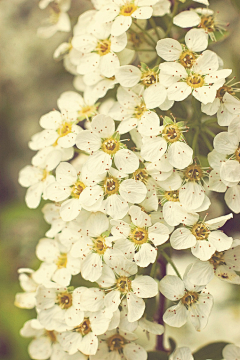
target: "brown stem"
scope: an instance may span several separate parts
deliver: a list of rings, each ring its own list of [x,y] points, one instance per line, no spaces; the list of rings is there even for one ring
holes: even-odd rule
[[[159,292],[159,302],[157,312],[155,315],[155,321],[158,323],[163,325],[163,316],[165,308],[165,302],[166,298]],[[157,278],[160,279],[162,279],[166,274],[166,267],[167,265],[165,260],[161,253],[157,261],[159,265],[159,270],[157,274]],[[165,347],[164,349],[163,339],[164,341],[163,335],[158,335],[157,338],[156,350],[163,351],[167,352],[166,351]]]

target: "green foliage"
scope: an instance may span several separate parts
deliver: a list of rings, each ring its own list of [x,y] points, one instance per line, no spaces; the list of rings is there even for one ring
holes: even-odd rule
[[[238,0],[231,0],[232,3],[236,9],[240,12],[240,1]]]
[[[169,357],[167,353],[162,351],[150,351],[152,352],[148,352],[148,360],[168,360],[168,356]]]
[[[212,343],[200,349],[194,353],[193,352],[194,360],[203,360],[207,359],[216,360],[221,360],[222,358],[222,352],[223,348],[228,344],[225,342],[215,342],[217,343]]]

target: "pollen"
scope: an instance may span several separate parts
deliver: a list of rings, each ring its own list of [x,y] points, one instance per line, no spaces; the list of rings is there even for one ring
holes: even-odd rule
[[[98,42],[96,49],[95,49],[97,53],[101,56],[103,56],[109,53],[111,49],[111,41],[107,39],[103,40],[102,40]]]
[[[227,93],[234,95],[234,92],[230,86],[227,86],[225,85],[223,86],[217,90],[217,92],[216,97],[220,99],[221,102],[223,102],[223,98],[226,92]]]
[[[119,291],[123,294],[127,294],[131,289],[131,280],[128,278],[124,276],[122,276],[117,279],[117,281],[116,286]]]
[[[74,331],[79,333],[83,336],[84,336],[91,332],[92,330],[90,324],[91,326],[89,318],[87,318],[85,317],[83,322],[78,326],[74,329]]]
[[[192,74],[189,76],[188,77],[186,81],[189,86],[193,88],[198,88],[203,86],[204,84],[204,77],[198,74]]]
[[[237,150],[235,152],[235,156],[236,160],[240,163],[240,146],[238,146]]]
[[[120,15],[127,16],[131,16],[138,8],[132,1],[128,1],[126,4],[121,7],[120,11]]]
[[[156,83],[157,81],[157,73],[155,71],[151,70],[150,70],[146,72],[143,72],[141,78],[141,82],[145,87],[149,87],[151,85]]]
[[[179,202],[179,190],[174,190],[176,191],[165,191],[164,195],[167,200],[170,201],[175,202]]]
[[[177,125],[173,124],[168,124],[170,125],[165,126],[162,133],[165,140],[171,143],[173,143],[179,140],[180,136],[181,136],[181,132]]]
[[[136,106],[134,112],[134,116],[138,119],[140,119],[142,116],[147,110],[145,103],[142,102],[140,105]]]
[[[213,16],[209,15],[211,16],[202,16],[200,24],[200,28],[201,27],[206,31],[209,33],[210,32],[214,32],[216,29],[215,22]]]
[[[196,55],[191,51],[188,50],[183,52],[182,53],[180,56],[179,60],[180,64],[184,66],[185,68],[190,69],[193,65],[196,59]]]
[[[92,239],[94,244],[93,247],[93,251],[94,251],[99,254],[102,255],[104,254],[107,249],[107,244],[106,246],[105,238],[103,237],[99,237],[95,239]]]
[[[45,169],[44,168],[41,181],[45,181],[46,179],[50,173],[51,172],[49,172]]]
[[[78,116],[80,121],[86,119],[86,118],[90,118],[97,114],[97,105],[86,105],[82,107],[81,110],[78,111]]]
[[[72,305],[72,294],[66,291],[67,292],[60,293],[58,294],[56,303],[60,306],[61,309],[67,309],[71,307]]]
[[[104,189],[106,195],[110,195],[117,194],[119,190],[119,181],[115,178],[111,176],[107,177],[106,178],[103,185]]]
[[[62,253],[58,258],[56,261],[56,266],[57,264],[58,269],[65,268],[66,268],[67,264],[67,255],[66,253]]]
[[[79,198],[79,197],[82,192],[86,187],[84,183],[80,181],[77,181],[73,186],[72,188],[71,195],[73,198]]]
[[[123,348],[126,343],[126,341],[122,336],[118,334],[114,334],[109,338],[107,340],[107,344],[110,352],[111,351],[119,351]]]
[[[205,224],[201,222],[196,224],[192,227],[192,233],[196,238],[198,240],[204,240],[208,238],[210,232],[206,225]]]
[[[224,258],[224,253],[225,253],[224,251],[220,252],[216,251],[208,261],[213,265],[215,271],[217,267],[221,265],[226,265]]]
[[[102,144],[101,149],[106,153],[110,155],[114,155],[119,149],[120,147],[120,142],[112,138],[108,138],[110,139],[105,139]]]
[[[192,181],[196,182],[202,179],[203,175],[203,170],[202,172],[201,166],[195,164],[187,167],[184,173],[184,175],[187,181]]]
[[[142,36],[141,38],[141,34],[131,32],[129,35],[129,41],[133,43],[134,47],[138,48],[140,45],[144,43],[143,38]]]
[[[181,301],[188,310],[189,306],[191,306],[198,301],[199,296],[197,292],[187,291],[183,297],[182,297]]]
[[[136,170],[133,174],[133,177],[134,179],[142,182],[146,185],[148,181],[149,176],[146,170],[142,169],[140,169]]]
[[[132,242],[133,242],[137,245],[140,245],[147,242],[148,240],[148,231],[144,228],[137,227],[132,230],[129,236]]]
[[[46,330],[45,331],[46,336],[50,339],[52,343],[56,343],[57,342],[57,338],[54,331],[50,331]]]

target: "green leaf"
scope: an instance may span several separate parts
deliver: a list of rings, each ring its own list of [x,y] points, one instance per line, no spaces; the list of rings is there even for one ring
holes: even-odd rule
[[[171,351],[172,354],[174,352],[177,346],[176,342],[175,341],[175,340],[170,337],[169,336],[168,341],[170,345]]]
[[[223,342],[215,342],[217,343],[212,343],[200,349],[194,353],[193,354],[194,360],[203,360],[208,359],[217,360],[221,360],[222,358],[222,352],[223,348],[229,343]]]
[[[150,351],[152,352],[148,352],[148,360],[168,360],[168,354],[166,352],[160,351]]]
[[[230,35],[230,31],[226,31],[220,32],[221,31],[216,31],[214,34],[217,42],[220,42],[224,40]]]

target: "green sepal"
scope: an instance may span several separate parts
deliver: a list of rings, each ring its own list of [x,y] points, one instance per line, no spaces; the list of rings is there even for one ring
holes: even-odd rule
[[[101,236],[106,237],[108,237],[109,236],[111,232],[108,230],[104,232],[101,234]]]
[[[165,116],[163,121],[163,125],[165,126],[171,124],[173,124],[174,123],[172,119],[170,117],[166,116]]]
[[[67,288],[68,292],[73,292],[74,290],[74,286],[68,286]]]
[[[145,63],[141,62],[141,71],[144,72],[148,71],[149,69],[149,68]]]
[[[112,136],[113,139],[117,141],[120,141],[120,135],[118,131],[114,132],[114,134]]]

